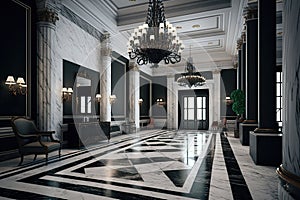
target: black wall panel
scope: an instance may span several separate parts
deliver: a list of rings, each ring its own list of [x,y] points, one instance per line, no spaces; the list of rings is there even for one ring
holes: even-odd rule
[[[221,116],[235,117],[236,115],[232,110],[232,105],[227,105],[225,101],[226,97],[226,96],[230,96],[231,92],[237,89],[237,70],[235,69],[225,69],[221,71],[221,112]]]
[[[90,93],[92,98],[94,98],[99,91],[99,84],[100,86],[99,77],[99,72],[95,71],[79,65],[66,60],[63,60],[63,87],[69,87],[73,88],[74,93],[73,93],[71,101],[64,101],[63,104],[63,116],[76,114],[77,113],[73,113],[74,108],[78,107],[78,105],[76,105],[76,87],[75,83],[76,77],[78,73],[82,75],[80,76],[85,76],[89,79],[91,79],[91,88]],[[92,113],[89,115],[99,115],[99,103],[96,102],[95,99],[92,99],[94,107],[92,105]]]

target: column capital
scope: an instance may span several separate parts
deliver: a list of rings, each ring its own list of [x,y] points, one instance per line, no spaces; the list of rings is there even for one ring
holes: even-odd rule
[[[257,3],[253,4],[248,4],[248,6],[244,8],[243,12],[243,16],[244,16],[246,23],[248,20],[257,19],[258,17],[258,8]]]
[[[104,32],[101,38],[101,55],[104,56],[111,56],[112,48],[111,49],[110,33],[106,32]]]
[[[215,75],[219,74],[218,75],[221,73],[222,69],[216,69],[212,71],[213,75],[217,74]]]
[[[110,42],[110,33],[106,31],[102,34],[101,38],[101,42]]]
[[[243,39],[241,38],[240,37],[237,41],[237,48],[236,46],[237,50],[241,50],[243,42]]]
[[[241,35],[242,42],[245,43],[246,43],[246,32],[244,30]]]
[[[139,71],[139,67],[138,66],[134,60],[130,60],[129,65],[129,70],[135,71]]]
[[[50,9],[46,8],[47,9],[38,12],[38,21],[41,22],[46,22],[51,23],[55,25],[57,20],[59,20],[58,15],[56,12]]]
[[[173,74],[169,74],[168,73],[167,78],[172,79],[176,78],[175,77],[175,75]]]
[[[36,0],[37,12],[37,16],[38,22],[47,22],[55,25],[56,21],[59,20],[58,15],[61,5],[61,0]]]

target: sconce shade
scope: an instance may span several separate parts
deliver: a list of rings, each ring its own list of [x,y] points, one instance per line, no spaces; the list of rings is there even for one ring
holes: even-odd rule
[[[73,93],[73,89],[72,88],[68,88],[67,92],[69,93]]]
[[[72,88],[68,88],[64,87],[62,89],[62,99],[66,101],[70,101],[72,98],[73,89]]]
[[[18,77],[16,83],[19,84],[25,84],[25,82],[23,78],[22,77]]]
[[[99,99],[103,98],[102,97],[101,94],[96,94],[96,98]]]
[[[110,100],[111,105],[113,102],[114,104],[117,98],[116,95],[111,95],[109,100]]]
[[[5,84],[10,85],[12,84],[16,84],[13,76],[8,76],[6,81]]]

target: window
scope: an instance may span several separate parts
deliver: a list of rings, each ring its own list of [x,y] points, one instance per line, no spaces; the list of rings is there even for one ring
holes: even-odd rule
[[[91,105],[92,107],[91,102],[91,96],[81,96],[80,99],[80,113],[84,114],[85,113],[91,113]]]
[[[280,129],[282,128],[282,99],[283,101],[282,96],[282,72],[276,72],[276,120],[278,124]]]
[[[206,97],[197,97],[197,120],[206,120]]]

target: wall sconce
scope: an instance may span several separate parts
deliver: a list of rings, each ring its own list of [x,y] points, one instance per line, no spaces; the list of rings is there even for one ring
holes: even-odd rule
[[[72,90],[72,88],[68,88],[64,87],[62,90],[62,98],[64,101],[68,101],[72,99],[73,88]]]
[[[139,105],[142,105],[143,101],[143,99],[141,97],[138,101]]]
[[[231,98],[228,96],[226,96],[225,103],[226,101],[226,105],[231,105],[233,103],[233,99],[232,101]]]
[[[110,100],[110,104],[116,103],[115,102],[117,98],[116,95],[111,95],[109,99]]]
[[[8,76],[6,80],[5,84],[8,85],[9,92],[13,94],[14,95],[25,95],[27,91],[27,85],[25,83],[24,79],[22,77],[18,77],[16,83],[13,76]]]
[[[96,102],[100,103],[102,97],[101,94],[96,94],[95,98]]]
[[[162,106],[166,104],[165,100],[164,102],[162,98],[158,98],[156,101],[157,105]]]

